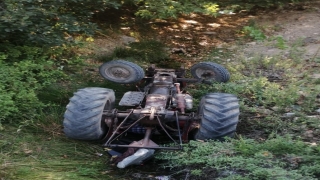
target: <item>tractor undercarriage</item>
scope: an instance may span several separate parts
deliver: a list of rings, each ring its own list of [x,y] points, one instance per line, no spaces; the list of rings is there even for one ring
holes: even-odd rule
[[[127,150],[123,154],[116,153],[118,156],[114,160],[120,169],[132,164],[139,164],[144,160],[150,158],[157,149],[174,150],[182,150],[182,144],[190,139],[197,139],[201,140],[214,139],[220,139],[226,136],[233,136],[238,122],[239,110],[239,105],[238,100],[233,94],[219,93],[209,93],[201,98],[199,106],[196,112],[193,112],[193,98],[184,89],[187,83],[200,83],[225,82],[229,80],[229,72],[219,64],[208,62],[199,63],[191,67],[191,73],[194,78],[185,78],[185,68],[173,69],[163,69],[157,68],[153,65],[148,68],[146,72],[139,66],[130,62],[120,60],[104,63],[100,68],[100,74],[105,78],[114,82],[123,84],[136,83],[138,91],[130,91],[125,93],[119,102],[119,106],[125,107],[126,111],[114,108],[115,98],[114,91],[110,89],[97,87],[80,89],[70,100],[65,113],[64,126],[64,132],[70,138],[86,140],[102,140],[104,148],[109,148],[109,153],[114,155],[114,149],[123,149]],[[151,139],[153,135],[159,134],[165,136],[171,143],[168,145],[159,145]],[[119,143],[128,133],[143,134],[143,138],[139,140],[133,140],[127,143]]]

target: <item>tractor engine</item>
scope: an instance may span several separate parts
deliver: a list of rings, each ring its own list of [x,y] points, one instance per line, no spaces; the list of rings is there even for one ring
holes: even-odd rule
[[[154,75],[153,82],[148,85],[147,87],[148,87],[147,91],[149,91],[146,100],[144,109],[156,108],[155,109],[160,111],[166,109],[178,108],[183,115],[185,111],[185,109],[192,109],[193,101],[192,97],[188,94],[182,93],[180,89],[180,83],[174,83],[176,80],[176,74],[173,72],[158,72]]]

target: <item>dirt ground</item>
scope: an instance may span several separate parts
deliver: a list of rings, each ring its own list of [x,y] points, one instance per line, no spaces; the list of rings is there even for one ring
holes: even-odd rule
[[[243,11],[235,14],[221,15],[216,18],[212,17],[194,14],[182,17],[172,20],[162,20],[144,21],[138,20],[132,16],[117,17],[119,21],[117,23],[113,20],[113,26],[108,27],[108,36],[103,35],[100,39],[95,39],[95,44],[98,46],[97,53],[111,53],[115,47],[124,46],[132,42],[138,41],[141,39],[156,39],[166,44],[170,53],[170,58],[179,61],[186,63],[189,65],[206,58],[208,53],[214,48],[240,48],[248,56],[255,54],[266,56],[273,56],[277,55],[286,56],[292,48],[287,48],[298,46],[297,50],[303,54],[302,56],[304,60],[319,58],[320,54],[319,50],[320,46],[320,0],[298,5],[288,5],[284,7],[276,9],[261,10],[257,9],[250,12]],[[243,27],[251,24],[262,30],[267,37],[267,41],[261,42],[244,38]],[[280,48],[276,41],[277,36],[284,43]],[[116,16],[117,12],[111,12],[106,16],[111,17]],[[121,32],[114,33],[114,28],[118,28]],[[108,23],[108,19],[104,20]]]
[[[299,6],[292,9],[287,9],[279,10],[267,13],[268,12],[261,12],[254,18],[256,22],[258,22],[259,26],[263,27],[267,34],[271,36],[277,37],[282,37],[285,41],[287,45],[291,47],[300,45],[303,54],[302,56],[303,60],[308,60],[313,59],[320,56],[319,50],[320,46],[320,2],[318,1],[313,3],[307,4],[304,6]],[[280,49],[269,44],[263,43],[248,43],[245,51],[248,53],[256,52],[266,56],[273,56],[281,54],[285,55],[289,54],[289,49],[291,48]]]

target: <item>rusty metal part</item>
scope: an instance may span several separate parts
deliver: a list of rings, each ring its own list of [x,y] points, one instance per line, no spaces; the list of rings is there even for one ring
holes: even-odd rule
[[[175,143],[173,144],[178,144],[178,146],[172,147],[161,147],[156,144],[151,140],[150,141],[150,136],[152,128],[151,127],[147,127],[147,130],[145,134],[145,138],[142,140],[135,142],[132,143],[128,145],[124,145],[112,144],[111,143],[113,140],[118,138],[122,135],[132,127],[146,117],[144,116],[145,117],[139,119],[124,131],[114,138],[114,136],[110,137],[108,141],[104,145],[105,147],[116,148],[114,147],[133,148],[140,148],[142,147],[148,149],[158,149],[177,150],[181,150],[182,148],[182,141],[181,136],[179,123],[178,116],[178,112],[175,112],[176,123],[177,125],[179,136],[179,143],[175,141],[172,137],[167,131],[164,127],[159,117],[160,116],[155,116],[157,119],[158,123],[162,128],[170,139]],[[119,127],[121,127],[121,124],[120,124],[116,132],[120,129]],[[115,134],[114,132],[113,135]]]
[[[192,128],[191,124],[192,125],[191,121],[192,122],[194,122],[195,115],[196,114],[192,113],[190,115],[190,120],[187,120],[184,125],[183,127],[182,138],[183,142],[188,142],[189,138],[188,137],[189,133]]]
[[[180,83],[174,83],[175,86],[177,90],[178,95],[179,94],[181,94],[180,85]]]
[[[174,83],[175,86],[177,90],[176,98],[177,106],[180,110],[182,114],[185,114],[185,100],[183,94],[181,94],[180,85],[180,83]]]
[[[185,114],[185,106],[186,108],[185,104],[185,100],[183,94],[176,94],[176,98],[177,106],[180,110],[182,114]]]
[[[152,143],[149,144],[150,141],[151,143],[150,137],[152,130],[152,128],[148,127],[147,126],[145,136],[143,140],[142,141],[142,145],[141,143],[142,148],[144,146],[150,146]],[[157,144],[156,146],[158,146]]]
[[[112,128],[113,122],[114,122],[112,118],[111,117],[107,117],[105,120],[105,124],[109,127],[107,128]]]
[[[109,138],[111,137],[113,131],[111,130],[114,129],[117,127],[118,118],[116,117],[117,111],[118,110],[114,109],[112,110],[105,110],[103,114],[103,117],[105,117],[104,122],[105,120],[105,124],[108,126],[108,130],[105,136],[102,140],[102,142],[104,142]]]
[[[118,119],[122,119],[128,117],[126,116],[135,117],[141,117],[139,116],[144,115],[146,116],[150,114],[150,113],[149,109],[146,114],[144,111],[146,110],[142,109],[134,109],[132,113],[131,113],[127,111],[119,111],[115,114],[114,114]],[[175,111],[167,110],[165,111],[157,111],[157,114],[154,116],[164,116],[164,120],[163,118],[162,121],[175,121],[175,119],[176,119],[174,115]],[[178,113],[178,117],[179,121],[185,121],[190,120],[189,114],[187,113],[186,112],[183,116],[182,113],[180,116]],[[195,120],[199,120],[200,118],[201,117],[196,117]],[[106,113],[104,114],[108,114],[110,113]]]
[[[126,129],[120,133],[119,133],[119,129],[120,130],[123,123],[123,122],[121,123],[113,133],[112,135],[104,145],[104,146],[108,147],[112,147],[109,145],[111,145],[111,141],[112,142],[116,139],[117,139],[125,133],[131,128],[135,125],[139,123],[140,121],[141,120],[145,118],[145,116],[142,117],[133,123]],[[119,136],[113,137],[118,133],[120,134],[117,135]]]
[[[192,124],[196,119],[193,114],[189,114],[185,112],[186,106],[185,94],[183,94],[181,88],[184,88],[184,81],[196,82],[200,82],[203,80],[183,78],[185,71],[184,67],[182,67],[178,70],[170,69],[163,69],[157,68],[153,65],[148,68],[146,74],[148,75],[142,80],[147,85],[143,88],[144,92],[135,91],[126,93],[121,100],[119,105],[130,106],[135,106],[138,108],[127,111],[106,112],[104,115],[110,117],[106,121],[109,127],[111,122],[117,127],[113,129],[112,135],[104,146],[111,147],[143,148],[158,149],[182,149],[182,138],[185,142],[188,137],[188,133]],[[132,143],[128,145],[124,145],[112,144],[113,141],[119,138],[131,128],[132,128],[138,124],[146,130],[144,139]],[[150,138],[153,127],[161,127],[163,131],[174,143],[173,147],[160,147],[153,142]],[[178,140],[173,138],[171,132],[173,131],[176,135],[178,132]],[[117,119],[120,123],[119,125],[115,122]],[[192,105],[187,106],[191,107]]]
[[[182,146],[168,147],[160,146],[156,147],[152,146],[148,147],[150,146],[146,146],[142,148],[148,149],[158,149],[173,150],[182,150]],[[140,146],[125,145],[111,144],[108,146],[106,147],[114,148],[118,147],[123,148],[141,148]]]
[[[126,121],[130,115],[133,111],[133,109],[132,109],[125,119],[121,122],[119,126],[117,126],[117,128],[113,131],[111,136],[105,144],[109,144],[112,140],[114,136],[118,133],[118,131],[120,128]]]
[[[153,128],[149,127],[148,128],[147,126],[145,135],[143,139],[138,141],[135,141],[128,145],[128,147],[135,148],[150,148],[152,147],[155,148],[160,146],[155,143],[150,139],[151,133]]]
[[[174,82],[179,82],[194,83],[203,83],[201,82],[206,83],[212,83],[212,81],[207,80],[203,79],[187,78],[174,78]],[[144,77],[144,80],[148,80],[148,79],[150,80],[154,78],[152,77]]]
[[[177,110],[175,114],[176,114],[176,121],[178,130],[179,142],[180,144],[179,145],[181,148],[182,150],[182,140],[180,128],[178,117],[178,115]]]
[[[154,86],[150,88],[150,94],[155,94],[168,95],[170,91],[169,88],[170,87],[164,86]]]
[[[145,109],[148,109],[152,107],[158,108],[156,109],[163,107],[161,108],[165,108],[167,103],[167,97],[166,95],[156,94],[148,94],[146,98]]]
[[[138,149],[139,148],[131,148],[133,147],[129,148],[128,149],[125,153],[121,154],[123,155],[116,156],[116,157],[112,159],[112,163],[118,163],[125,159],[125,158],[130,156],[134,154]]]
[[[172,85],[173,82],[176,77],[177,76],[173,73],[175,72],[159,72],[161,73],[156,73],[153,80],[153,84],[158,85]]]
[[[151,107],[150,111],[152,111],[150,113],[149,120],[154,120],[155,112],[156,112],[156,108],[155,107]]]

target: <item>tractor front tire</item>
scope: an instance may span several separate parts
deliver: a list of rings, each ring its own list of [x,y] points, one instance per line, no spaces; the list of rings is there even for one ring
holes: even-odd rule
[[[141,67],[134,63],[122,60],[113,60],[115,61],[110,61],[105,63],[100,66],[99,71],[102,77],[103,77],[108,80],[116,83],[125,84],[136,83],[143,79],[145,75],[144,71]]]
[[[195,136],[195,139],[203,140],[207,140],[211,139],[216,140],[223,140],[225,136],[233,137],[238,123],[239,115],[239,103],[237,98],[235,95],[223,93],[211,93],[206,95],[201,99],[199,109],[199,114],[201,118],[200,126],[198,131]]]
[[[201,62],[196,64],[191,67],[191,73],[194,78],[199,79],[203,79],[205,83],[206,82],[216,81],[217,82],[226,82],[230,79],[230,75],[227,69],[226,69],[222,66],[216,63],[210,62]]]
[[[67,105],[67,109],[64,115],[64,120],[63,122],[65,135],[70,138],[82,140],[100,140],[107,134],[108,128],[105,123],[102,117],[104,110],[109,110],[113,109],[114,104],[115,100],[115,95],[113,90],[104,88],[92,87],[90,88],[79,89],[70,100],[69,104]]]

